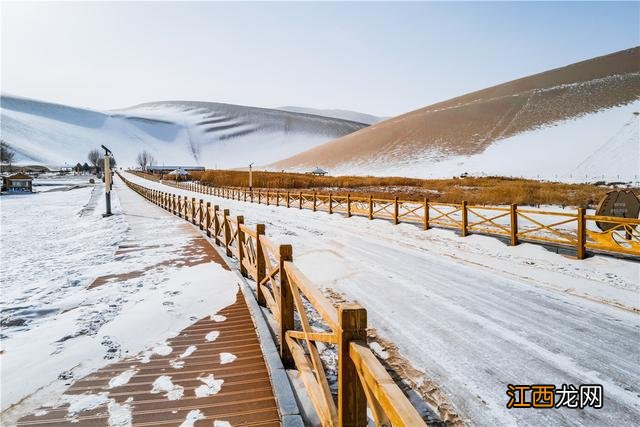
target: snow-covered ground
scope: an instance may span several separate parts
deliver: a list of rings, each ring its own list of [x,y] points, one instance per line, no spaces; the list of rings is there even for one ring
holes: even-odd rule
[[[64,191],[5,196],[1,197],[2,250],[0,291],[2,296],[0,318],[2,323],[1,390],[2,425],[11,425],[22,415],[42,405],[53,406],[66,398],[61,394],[74,381],[114,361],[139,354],[143,357],[166,350],[165,340],[200,318],[216,312],[234,302],[237,290],[235,275],[212,261],[189,266],[181,265],[186,250],[196,234],[190,234],[183,221],[150,204],[123,185],[116,182],[112,199],[113,216],[104,219],[104,187],[100,185]],[[95,403],[96,396],[83,396],[87,401],[72,401],[72,407],[83,408]],[[100,276],[104,279],[99,286],[89,287]]]
[[[633,425],[640,416],[640,320],[640,263],[599,256],[580,261],[548,252],[543,247],[527,244],[510,247],[491,237],[475,236],[460,238],[451,231],[434,229],[425,232],[409,224],[393,225],[389,222],[356,217],[345,219],[342,215],[253,204],[216,198],[169,187],[127,174],[128,178],[145,186],[205,199],[244,216],[248,224],[265,223],[267,235],[276,242],[293,244],[294,261],[309,278],[320,287],[338,291],[367,308],[370,324],[385,338],[396,344],[403,355],[444,390],[463,418],[477,425],[549,424],[578,425]],[[509,384],[603,384],[605,400],[603,409],[508,410],[506,390]]]
[[[391,158],[380,157],[377,161],[369,161],[357,163],[347,163],[328,169],[332,175],[355,175],[402,176],[422,178],[452,177],[465,172],[479,176],[506,176],[558,180],[569,182],[618,181],[629,181],[640,184],[640,157],[639,116],[633,113],[640,112],[640,100],[624,106],[616,107],[546,126],[497,141],[480,154],[465,156],[456,156],[430,150],[422,153]]]

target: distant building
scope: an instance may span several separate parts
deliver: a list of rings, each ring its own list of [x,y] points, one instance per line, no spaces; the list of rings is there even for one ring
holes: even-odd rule
[[[176,181],[182,180],[188,178],[189,174],[184,169],[180,168],[177,169],[172,171],[168,173],[164,174],[161,175],[161,183],[163,179],[175,180]]]
[[[318,167],[315,168],[315,169],[310,172],[307,173],[318,176],[325,176],[328,172]]]
[[[146,171],[155,174],[159,174],[161,175],[172,172],[176,170],[181,170],[186,172],[201,171],[205,171],[205,167],[201,166],[178,166],[180,165],[166,166],[162,165],[162,166],[155,165],[153,166],[147,166]]]
[[[27,174],[21,173],[17,173],[12,175],[2,177],[2,191],[15,191],[32,192],[32,184],[33,178]]]

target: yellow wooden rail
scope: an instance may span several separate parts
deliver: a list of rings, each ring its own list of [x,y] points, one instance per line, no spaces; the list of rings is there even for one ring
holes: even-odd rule
[[[226,198],[301,209],[321,210],[331,213],[345,213],[347,217],[355,215],[376,219],[391,220],[394,224],[409,223],[421,225],[425,230],[433,227],[455,229],[464,237],[470,234],[479,234],[506,238],[513,246],[523,242],[544,244],[575,249],[577,259],[584,259],[589,252],[629,256],[640,259],[640,219],[636,219],[587,215],[582,207],[574,213],[546,211],[522,208],[514,204],[508,207],[469,205],[465,202],[459,203],[438,203],[430,201],[426,198],[421,201],[391,199],[297,192],[278,192],[240,188],[211,187],[200,183],[163,181],[168,185],[183,189]],[[610,228],[606,231],[601,231],[595,223],[606,223]],[[138,174],[142,177],[149,178],[148,174]]]
[[[119,176],[129,187],[150,201],[196,225],[225,249],[227,255],[238,260],[241,273],[256,282],[256,297],[259,304],[268,307],[277,323],[281,357],[285,367],[297,369],[316,412],[323,426],[368,426],[367,407],[371,410],[375,426],[422,426],[426,425],[416,410],[374,354],[366,344],[367,314],[365,309],[356,304],[341,304],[336,308],[294,264],[291,245],[276,245],[266,237],[264,224],[257,224],[255,228],[247,227],[242,216],[231,217],[229,210],[198,200],[144,187]],[[296,198],[286,192],[286,200],[272,193],[257,193],[257,199],[293,207],[292,200],[303,206],[306,200],[317,208],[321,203],[329,210],[334,199],[344,203],[344,209],[350,213],[350,196],[337,198],[300,195]],[[332,393],[325,366],[320,356],[326,345],[333,346],[337,354],[337,394]],[[254,195],[232,189],[213,190],[190,183],[185,189],[232,198],[251,199]]]

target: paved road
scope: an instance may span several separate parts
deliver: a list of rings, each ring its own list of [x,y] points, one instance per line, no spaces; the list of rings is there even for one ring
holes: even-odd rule
[[[437,229],[422,234],[410,225],[394,226],[384,222],[290,209],[262,206],[205,196],[207,200],[231,209],[231,214],[244,214],[249,223],[260,217],[275,240],[294,244],[294,258],[314,282],[339,291],[367,308],[371,324],[386,338],[394,342],[408,359],[446,392],[462,417],[476,425],[538,424],[589,425],[632,425],[640,419],[640,323],[638,314],[596,301],[592,290],[628,292],[626,297],[637,298],[638,264],[601,258],[578,262],[528,246],[509,248],[493,239],[477,236],[462,239],[447,231]],[[515,384],[603,384],[605,397],[603,409],[506,409],[508,383]],[[159,186],[141,179],[148,186]]]

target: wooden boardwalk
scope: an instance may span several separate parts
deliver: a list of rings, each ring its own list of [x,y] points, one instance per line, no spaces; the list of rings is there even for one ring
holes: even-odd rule
[[[66,394],[96,394],[107,391],[116,402],[129,405],[132,409],[132,424],[142,426],[160,426],[181,425],[191,410],[200,410],[205,418],[195,424],[211,425],[214,420],[227,421],[232,425],[257,426],[281,425],[267,369],[247,305],[239,291],[236,303],[222,310],[219,315],[227,317],[224,322],[217,322],[207,317],[199,320],[168,342],[174,351],[168,356],[152,356],[147,364],[143,363],[137,358],[132,358],[112,364],[73,384]],[[18,426],[67,426],[71,424],[68,414],[68,404],[39,416],[31,415],[23,418],[18,422]],[[79,413],[73,426],[107,426],[109,416],[106,404],[96,409]],[[153,382],[162,375],[169,375],[174,385],[184,387],[184,397],[171,401],[162,393],[152,393]],[[224,380],[219,393],[203,398],[196,398],[195,388],[204,384],[198,379],[213,373],[214,380]],[[138,369],[127,384],[109,389],[109,380],[130,369]],[[176,369],[170,363],[190,346],[198,347],[190,356],[179,359],[185,363],[182,368]],[[237,357],[232,363],[220,364],[221,353],[231,353]],[[218,338],[212,342],[206,341],[206,335],[213,330],[220,332]]]
[[[19,419],[17,426],[105,426],[118,420],[108,418],[117,414],[114,408],[124,409],[124,413],[130,413],[132,424],[139,426],[178,426],[189,418],[198,416],[195,425],[213,425],[215,421],[225,421],[234,426],[275,426],[281,424],[270,377],[250,312],[242,293],[238,291],[235,303],[218,312],[216,316],[207,316],[195,321],[166,343],[173,350],[167,355],[154,354],[146,360],[138,355],[113,363],[75,382],[65,393],[72,400],[78,395],[106,396],[102,403],[93,409],[70,415],[68,403],[54,408],[43,408]],[[190,265],[194,262],[216,262],[228,269],[224,262],[206,239],[184,222],[184,232],[198,235],[185,253],[181,265]],[[173,400],[167,391],[154,390],[154,383],[162,376],[170,377],[173,388],[180,397]],[[110,387],[110,381],[124,373],[133,373],[126,383]],[[149,203],[149,209],[153,215],[174,216]],[[111,277],[106,280],[97,280],[93,286],[109,286],[116,277]],[[198,397],[195,390],[206,391],[209,386],[211,395]],[[143,246],[134,250],[146,250]],[[121,188],[120,192],[132,190]],[[134,274],[145,274],[137,270]],[[126,204],[122,204],[126,213]],[[123,250],[132,250],[126,246]]]

